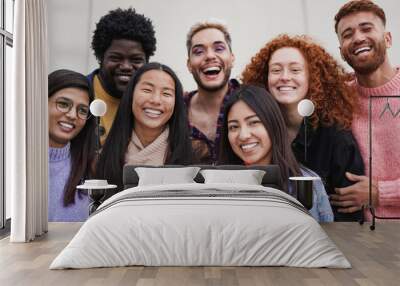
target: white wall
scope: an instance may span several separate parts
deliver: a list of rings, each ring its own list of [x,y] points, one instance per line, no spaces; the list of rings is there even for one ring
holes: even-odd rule
[[[341,61],[334,26],[333,17],[346,0],[326,0],[322,1],[314,0],[212,0],[115,0],[48,0],[49,51],[50,49],[49,67],[50,71],[60,68],[70,68],[87,74],[98,65],[90,48],[91,38],[94,28],[100,17],[112,9],[134,7],[137,11],[152,19],[156,31],[157,49],[155,56],[151,60],[161,62],[171,66],[175,70],[182,81],[186,91],[195,88],[195,84],[186,67],[187,52],[185,46],[186,33],[195,22],[211,18],[217,18],[225,21],[231,33],[233,42],[233,51],[236,57],[236,61],[232,75],[237,77],[254,54],[269,40],[280,33],[299,34],[309,34]],[[400,18],[396,15],[400,9],[400,0],[375,0],[386,11],[388,21],[387,27],[392,33],[394,44],[390,52],[392,62],[400,65]]]
[[[47,4],[48,24],[49,58],[49,66],[50,72],[62,68],[67,68],[82,72],[84,73],[88,71],[90,58],[93,57],[90,47],[91,37],[90,31],[91,23],[91,16],[92,10],[91,5],[92,1],[88,0],[48,0]]]

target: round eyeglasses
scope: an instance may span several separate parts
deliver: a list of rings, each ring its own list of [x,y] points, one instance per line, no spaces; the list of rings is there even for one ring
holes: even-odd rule
[[[61,112],[64,113],[68,113],[74,106],[74,105],[73,101],[67,98],[58,98],[55,103],[56,105],[56,109]],[[87,120],[90,116],[91,115],[90,113],[89,106],[81,104],[80,104],[76,106],[76,113],[78,118],[83,120]]]

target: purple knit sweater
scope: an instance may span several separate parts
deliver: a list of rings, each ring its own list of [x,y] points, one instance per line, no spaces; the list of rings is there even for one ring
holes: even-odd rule
[[[70,142],[64,148],[55,148],[49,147],[49,188],[48,211],[48,217],[49,221],[65,222],[84,221],[88,218],[88,210],[89,200],[87,195],[82,194],[80,199],[77,191],[75,197],[75,203],[66,207],[63,206],[63,200],[64,188],[68,179],[71,169],[71,165]]]

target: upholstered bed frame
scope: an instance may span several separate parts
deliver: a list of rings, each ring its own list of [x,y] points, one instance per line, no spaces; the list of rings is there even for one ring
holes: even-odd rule
[[[253,166],[231,165],[220,165],[216,166],[210,165],[193,165],[204,169],[212,169],[233,170],[250,169],[263,170],[266,172],[262,180],[262,185],[268,187],[276,188],[281,190],[282,187],[279,181],[280,175],[280,170],[277,165],[259,166]],[[140,167],[150,167],[143,165],[126,165],[123,170],[123,181],[124,189],[135,187],[138,185],[139,178],[137,172],[136,174],[135,168]],[[198,183],[204,183],[204,179],[199,171],[194,180]],[[181,165],[167,165],[163,166],[156,166],[159,167],[174,168],[185,167]]]

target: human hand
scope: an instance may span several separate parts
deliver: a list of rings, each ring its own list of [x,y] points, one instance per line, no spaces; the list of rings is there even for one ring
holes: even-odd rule
[[[330,196],[331,204],[338,207],[338,212],[347,213],[351,213],[361,209],[362,206],[368,204],[369,200],[369,178],[366,176],[360,176],[353,174],[349,172],[346,172],[346,177],[351,181],[355,182],[354,184],[347,187],[341,188],[335,188],[336,194],[333,194]],[[377,182],[373,180],[372,183],[371,194],[372,192],[372,204],[376,206],[378,199],[378,191]]]

